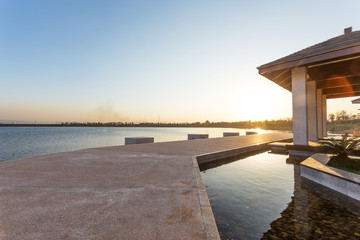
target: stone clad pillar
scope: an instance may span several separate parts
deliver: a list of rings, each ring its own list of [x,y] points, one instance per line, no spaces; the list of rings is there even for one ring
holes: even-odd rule
[[[322,95],[322,123],[323,137],[326,137],[327,135],[327,100],[326,95]]]
[[[317,119],[317,98],[316,81],[307,81],[306,93],[307,113],[307,122],[308,140],[311,141],[316,141],[318,140]]]
[[[306,82],[307,76],[307,72],[306,67],[300,67],[296,68],[293,68],[291,73],[292,75],[292,94],[293,116],[293,141],[295,145],[308,145],[308,133],[307,128],[308,130],[307,113],[307,97],[306,90],[307,86]]]
[[[317,96],[316,94],[317,100],[316,99],[317,103],[317,135],[318,139],[324,138],[323,137],[323,124],[322,101],[322,89],[317,89]]]

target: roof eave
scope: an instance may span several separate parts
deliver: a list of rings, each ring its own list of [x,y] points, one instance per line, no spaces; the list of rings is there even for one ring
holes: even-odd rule
[[[258,67],[259,74],[263,75],[264,73],[271,72],[284,69],[297,67],[306,65],[310,65],[316,63],[328,60],[342,57],[360,53],[360,45],[356,46],[355,46],[342,49],[311,56],[305,58],[299,59],[293,61],[283,62],[277,64],[273,64],[269,63]]]

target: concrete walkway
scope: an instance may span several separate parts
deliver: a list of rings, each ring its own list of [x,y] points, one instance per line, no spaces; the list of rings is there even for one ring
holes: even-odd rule
[[[291,138],[292,134],[265,134],[257,135],[183,141],[87,149],[64,153],[19,159],[0,163],[0,239],[145,239],[219,239],[215,222],[203,182],[199,170],[196,156],[220,156],[222,152],[228,155],[246,147]]]

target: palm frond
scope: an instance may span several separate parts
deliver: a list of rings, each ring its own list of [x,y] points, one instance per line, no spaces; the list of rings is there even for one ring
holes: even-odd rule
[[[343,138],[339,140],[337,139],[332,138],[325,142],[321,142],[321,148],[325,151],[330,151],[335,154],[340,155],[346,155],[355,150],[360,149],[360,139],[358,138],[350,138],[347,136],[343,136]]]

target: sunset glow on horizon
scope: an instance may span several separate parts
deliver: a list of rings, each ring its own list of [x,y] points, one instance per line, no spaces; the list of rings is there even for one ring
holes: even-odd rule
[[[307,1],[295,2],[273,1],[250,2],[246,1],[96,1],[12,1],[0,1],[0,122],[56,123],[61,122],[171,122],[235,121],[284,119],[292,117],[292,101],[290,92],[258,74],[257,67],[312,45],[342,34],[344,28],[350,26],[359,31],[359,1]],[[360,107],[350,103],[353,98],[328,100],[328,113],[334,113],[343,109],[350,113],[357,114]]]

